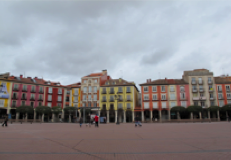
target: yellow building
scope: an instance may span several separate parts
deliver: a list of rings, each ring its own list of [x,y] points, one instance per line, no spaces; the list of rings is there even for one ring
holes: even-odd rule
[[[81,92],[81,86],[79,85],[75,86],[73,86],[71,92],[71,105],[69,106],[78,107],[79,109],[80,105],[80,101],[81,95],[80,96]]]
[[[117,118],[120,122],[133,122],[134,120],[134,109],[138,104],[138,90],[134,82],[128,82],[120,78],[121,79],[111,79],[106,81],[105,84],[100,87],[100,108],[101,112],[100,113],[100,117],[106,117],[107,121],[107,123],[112,122],[117,122]]]
[[[0,118],[6,114],[9,114],[10,112],[10,104],[11,106],[10,102],[12,90],[12,82],[3,78],[0,78],[0,108],[1,112],[0,114]]]

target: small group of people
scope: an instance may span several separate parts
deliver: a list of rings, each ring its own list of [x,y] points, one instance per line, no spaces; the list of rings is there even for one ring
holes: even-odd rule
[[[4,122],[2,123],[2,127],[6,126],[7,128],[8,115],[6,114],[4,118]]]
[[[86,126],[90,125],[88,126],[91,127],[91,123],[92,125],[94,120],[95,122],[95,127],[98,127],[98,122],[99,118],[97,114],[96,114],[94,118],[92,118],[92,120],[90,115],[87,116],[87,122]],[[83,123],[83,119],[81,116],[79,121],[80,125],[80,127],[81,127]]]
[[[135,127],[139,126],[143,126],[142,125],[140,121],[140,119],[138,115],[136,115],[135,120]]]

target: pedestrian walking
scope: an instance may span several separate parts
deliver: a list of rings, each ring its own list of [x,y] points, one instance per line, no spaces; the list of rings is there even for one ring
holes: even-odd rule
[[[96,113],[95,120],[95,127],[98,127],[98,120],[99,118],[97,114]]]
[[[83,118],[81,116],[79,122],[80,123],[80,127],[81,127],[83,122]]]
[[[90,125],[88,126],[91,127],[91,120],[90,113],[87,117],[87,122],[86,126]]]
[[[140,120],[138,116],[139,115],[136,115],[135,120],[135,127],[137,127],[137,125],[142,126],[141,122],[140,124]]]
[[[4,125],[7,127],[8,115],[7,113],[4,120],[4,123],[3,122],[2,127],[4,127]]]

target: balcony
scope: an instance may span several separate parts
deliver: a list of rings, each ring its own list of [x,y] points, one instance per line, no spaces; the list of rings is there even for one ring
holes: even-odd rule
[[[180,92],[185,92],[185,89],[181,89]]]
[[[105,99],[100,100],[103,102],[107,102],[107,100]]]
[[[193,97],[192,99],[195,101],[202,101],[206,100],[206,97]]]
[[[13,96],[12,98],[13,100],[17,100],[19,98],[17,96]]]
[[[189,99],[186,97],[180,97],[180,101],[185,101]]]
[[[62,92],[58,92],[58,94],[62,94]]]
[[[209,89],[209,91],[210,93],[214,91],[213,89]]]
[[[176,96],[175,98],[170,98],[169,96],[169,100],[172,101],[176,100]]]
[[[43,101],[43,98],[39,98],[38,101]]]
[[[131,93],[131,90],[126,90],[126,93]]]
[[[127,109],[131,109],[131,106],[127,106]]]
[[[123,93],[123,91],[118,91],[117,94]]]
[[[194,93],[198,92],[198,90],[196,89],[192,89],[193,94]]]
[[[226,92],[230,92],[230,89],[226,89]]]
[[[109,102],[114,102],[114,99],[110,99]]]
[[[231,97],[228,97],[226,98],[230,100],[231,98]]]
[[[203,84],[203,80],[199,80],[198,83],[199,84]]]
[[[22,97],[21,100],[27,100],[27,97]]]
[[[199,92],[204,92],[204,90],[205,89],[201,88],[200,87]]]
[[[159,98],[153,98],[152,101],[159,101]]]
[[[127,98],[126,101],[128,101],[128,102],[133,100],[131,98]]]
[[[215,98],[214,97],[210,97],[210,100],[215,100]]]
[[[149,101],[149,99],[145,99],[142,101]]]
[[[197,80],[193,80],[192,79],[191,84],[197,84],[196,81]]]
[[[213,84],[213,81],[212,80],[208,80],[208,84]]]
[[[43,90],[39,90],[39,93],[44,93]]]
[[[23,87],[22,92],[27,92],[27,90],[28,89],[24,88]]]
[[[103,94],[107,94],[107,92],[103,90],[101,93]]]
[[[163,98],[163,99],[160,100],[162,101],[167,101],[167,98]]]
[[[121,98],[117,100],[120,102],[122,102],[124,100]]]
[[[59,99],[58,98],[57,102],[61,102],[63,100]]]
[[[33,97],[30,98],[31,101],[35,101],[35,98]]]
[[[114,94],[115,93],[114,90],[110,90],[109,94]]]
[[[17,88],[13,88],[13,91],[19,91],[19,89]]]
[[[218,89],[218,92],[222,92],[222,89]]]
[[[36,92],[33,88],[31,91],[31,93],[35,93]]]
[[[52,101],[52,99],[48,99],[47,101]]]
[[[221,96],[217,98],[220,100],[224,100],[224,98],[225,97]]]

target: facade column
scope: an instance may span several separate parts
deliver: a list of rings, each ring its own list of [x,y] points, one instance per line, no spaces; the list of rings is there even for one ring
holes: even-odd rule
[[[161,123],[162,119],[162,113],[160,109],[159,111],[159,120]]]
[[[109,123],[109,110],[107,110],[107,123]]]
[[[193,119],[193,112],[191,112],[190,115],[191,119]]]
[[[69,123],[71,123],[71,115],[69,113]]]
[[[228,112],[226,110],[226,119],[228,122]]]
[[[124,112],[124,116],[122,117],[124,117],[123,122],[126,123],[126,110],[122,111]]]
[[[169,108],[168,113],[168,118],[170,122],[171,120],[171,112]]]
[[[100,125],[100,109],[98,112],[98,125]]]
[[[220,120],[220,114],[218,109],[217,111],[217,118],[219,122]]]
[[[62,119],[64,119],[64,110],[62,110],[61,120]]]
[[[55,115],[56,114],[52,113],[52,122],[55,122]]]
[[[16,122],[18,122],[19,116],[19,112],[16,112]]]
[[[25,116],[25,122],[27,122],[28,117],[28,113],[26,113]]]
[[[81,111],[79,109],[79,120],[81,117]]]
[[[132,111],[132,122],[134,122],[134,111]]]
[[[34,109],[34,122],[36,122],[36,111]]]
[[[10,114],[10,109],[8,107],[7,112],[7,114]]]
[[[199,112],[199,118],[202,119],[201,112]]]
[[[208,111],[208,118],[210,121],[210,111]]]
[[[154,111],[150,110],[150,122],[152,122],[153,116],[153,112]]]
[[[44,112],[42,115],[42,122],[44,122]]]
[[[117,119],[118,113],[117,115],[117,110],[115,110],[115,123],[117,123]]]
[[[177,119],[180,119],[180,115],[178,110],[177,115]]]
[[[144,111],[141,111],[141,121],[144,122]]]

